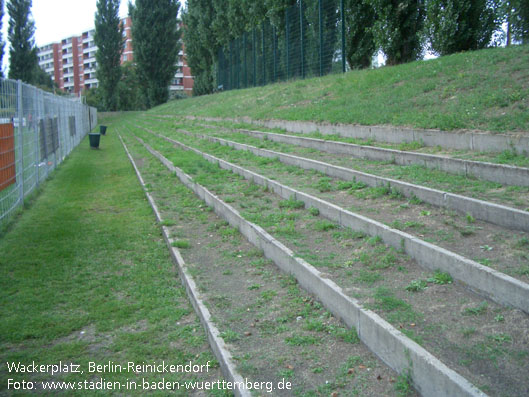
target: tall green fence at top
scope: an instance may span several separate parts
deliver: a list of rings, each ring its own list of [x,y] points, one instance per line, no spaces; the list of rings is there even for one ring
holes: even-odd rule
[[[297,4],[288,8],[280,20],[267,20],[231,42],[226,47],[219,49],[217,69],[217,84],[220,91],[258,86],[294,78],[302,78],[320,76],[336,72],[346,72],[345,56],[345,27],[343,15],[344,0],[298,0]]]

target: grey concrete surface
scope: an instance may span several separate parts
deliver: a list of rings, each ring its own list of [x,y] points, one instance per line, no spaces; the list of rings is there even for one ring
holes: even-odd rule
[[[294,256],[293,252],[276,240],[261,228],[245,220],[236,210],[202,187],[185,178],[181,178],[182,182],[208,203],[218,215],[225,219],[242,233],[252,242],[264,251],[265,256],[274,261],[281,270],[296,277],[302,287],[317,297],[332,313],[341,318],[350,326],[355,327],[361,340],[379,357],[389,366],[400,373],[405,370],[410,370],[414,386],[423,396],[484,396],[486,395],[460,375],[449,368],[422,347],[407,337],[373,312],[365,309],[354,299],[344,294],[341,288],[332,281],[323,277],[317,269],[301,259]],[[162,161],[163,156],[143,142],[148,151]],[[175,173],[180,177],[182,171]]]
[[[266,186],[283,198],[288,199],[292,197],[305,203],[305,207],[314,207],[318,209],[321,215],[341,225],[357,231],[361,231],[371,236],[380,236],[385,243],[397,249],[402,249],[422,266],[432,270],[440,270],[450,273],[454,279],[462,283],[479,295],[486,297],[502,305],[512,306],[529,314],[529,285],[519,280],[440,247],[426,242],[414,236],[399,230],[391,228],[379,222],[347,210],[305,193],[296,190],[248,170],[185,145],[175,140],[153,132],[153,134],[172,143],[185,150],[193,151],[207,160],[244,177],[262,186]]]
[[[455,174],[468,176],[508,185],[529,186],[529,168],[518,167],[507,165],[458,159],[448,157],[389,149],[320,139],[241,129],[235,130],[259,139],[267,139],[271,141],[289,144],[324,151],[329,153],[349,155],[356,158],[387,162],[391,162],[398,165],[418,165],[433,169]]]
[[[478,219],[511,229],[529,231],[529,211],[524,211],[502,205],[426,187],[388,178],[378,176],[335,165],[301,157],[259,148],[249,145],[206,135],[193,133],[181,129],[177,131],[191,136],[195,136],[239,150],[249,151],[255,155],[268,158],[277,158],[283,163],[321,172],[329,176],[349,181],[356,179],[370,186],[391,186],[395,188],[405,196],[410,197],[414,196],[429,204],[454,210],[464,215],[469,214]]]
[[[439,146],[450,149],[495,152],[514,149],[519,154],[529,153],[529,135],[517,133],[507,134],[497,134],[481,131],[443,131],[435,129],[418,129],[390,126],[367,126],[352,124],[343,124],[319,123],[308,121],[268,120],[255,120],[247,117],[237,118],[221,118],[188,116],[189,119],[194,119],[214,121],[222,121],[239,122],[271,128],[278,128],[297,133],[309,133],[318,132],[328,135],[336,134],[346,137],[365,139],[372,139],[376,141],[394,143],[403,143],[415,141],[423,142],[427,146]]]

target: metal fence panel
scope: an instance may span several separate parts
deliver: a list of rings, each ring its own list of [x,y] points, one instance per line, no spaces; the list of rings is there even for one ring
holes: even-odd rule
[[[268,19],[229,43],[226,47],[219,49],[217,67],[217,85],[219,90],[226,90],[251,87],[297,78],[323,76],[330,73],[345,72],[346,68],[343,56],[345,46],[343,8],[343,0],[298,0],[295,4],[287,8],[282,17],[273,21]]]
[[[7,79],[0,79],[0,225],[6,221],[16,208],[22,205],[25,197],[33,191],[65,158],[80,142],[83,137],[97,124],[97,110],[72,99],[57,96],[21,82]]]

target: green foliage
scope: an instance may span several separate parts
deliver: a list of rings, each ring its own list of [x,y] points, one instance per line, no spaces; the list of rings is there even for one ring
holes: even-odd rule
[[[280,208],[299,209],[304,208],[305,204],[303,201],[297,200],[296,200],[294,196],[293,196],[286,200],[280,200],[278,204]]]
[[[304,15],[307,25],[304,29],[304,49],[306,58],[305,62],[306,74],[319,75],[325,75],[331,72],[334,54],[333,50],[338,42],[338,32],[336,28],[339,22],[338,17],[339,1],[335,0],[321,0],[322,6],[320,10],[319,1],[303,1]],[[320,11],[321,11],[321,37],[323,41],[324,50],[321,54],[321,68],[320,64]]]
[[[373,7],[368,0],[344,0],[344,8],[346,32],[346,59],[351,69],[361,69],[371,66],[372,59],[376,49],[372,28],[375,22],[375,12]]]
[[[139,110],[144,108],[144,102],[138,85],[137,66],[131,62],[126,62],[121,67],[121,78],[117,86],[118,96],[118,110],[122,111]]]
[[[428,282],[442,285],[449,284],[453,282],[453,280],[450,274],[449,273],[441,272],[440,270],[436,270],[433,276],[427,279]]]
[[[240,339],[240,335],[236,332],[229,329],[228,330],[221,332],[220,335],[224,340],[226,342],[231,343],[229,342],[234,342]]]
[[[30,83],[40,88],[49,92],[53,92],[55,85],[50,76],[42,69],[36,64],[34,69],[32,78]]]
[[[32,83],[35,71],[38,66],[37,52],[34,41],[35,25],[31,15],[31,10],[32,0],[10,0],[7,4],[7,8],[9,16],[8,33],[8,37],[10,44],[10,61],[9,78],[14,80],[19,79],[27,83]]]
[[[123,36],[123,26],[120,21],[119,14],[119,10],[120,0],[97,0],[97,10],[95,16],[95,33],[94,40],[97,47],[96,58],[98,65],[97,76],[102,94],[105,111],[116,111],[118,107],[118,92],[117,88],[121,77],[121,72],[120,61],[123,50],[124,41]]]
[[[293,346],[300,346],[315,345],[320,343],[320,341],[317,337],[310,335],[293,335],[293,336],[285,338],[286,345],[287,344]]]
[[[97,88],[96,87],[85,90],[84,93],[86,100],[87,105],[94,107],[96,107],[101,112],[104,108],[103,97],[102,99],[101,91]]]
[[[424,25],[425,9],[425,0],[407,0],[403,1],[385,0],[368,0],[375,10],[376,16],[376,21],[374,25],[374,33],[375,41],[385,54],[387,58],[387,64],[392,65],[404,63],[416,60],[421,58],[423,50],[422,41],[422,30]]]
[[[208,0],[188,0],[186,10],[182,17],[183,21],[184,29],[183,39],[185,43],[186,49],[187,62],[192,71],[194,78],[193,95],[202,95],[211,93],[214,89],[213,64],[216,52],[216,38],[212,30],[212,23],[215,16],[213,3]]]
[[[525,44],[529,42],[529,3],[525,0],[502,0],[502,13],[508,26],[508,30],[507,45],[511,44],[511,37]]]
[[[314,229],[318,231],[325,232],[329,230],[336,229],[337,227],[338,226],[334,223],[327,220],[319,220],[314,223]]]
[[[397,392],[397,396],[402,397],[408,396],[413,392],[411,368],[407,368],[399,375],[395,384],[395,391]]]
[[[482,301],[478,306],[474,307],[467,308],[463,311],[463,315],[467,315],[476,316],[484,314],[487,310],[488,309],[488,305],[486,301]]]
[[[427,288],[427,282],[423,280],[412,280],[408,286],[406,286],[406,290],[412,292],[417,292],[422,291]]]
[[[313,216],[318,216],[320,213],[319,209],[314,207],[312,207],[309,209],[309,213]]]
[[[129,13],[132,19],[132,33],[134,45],[134,53],[141,92],[149,108],[166,102],[168,98],[168,87],[170,82],[174,77],[177,68],[176,63],[178,59],[180,32],[177,17],[180,3],[176,0],[159,0],[155,2],[147,0],[136,0],[135,5],[129,4]]]
[[[1,67],[3,59],[4,51],[5,42],[2,40],[2,27],[3,23],[2,23],[4,12],[4,0],[0,0],[0,78],[4,78],[2,67]]]
[[[172,245],[177,248],[184,249],[190,248],[191,246],[191,244],[186,240],[176,240]]]
[[[445,55],[463,51],[482,49],[489,45],[492,35],[499,27],[499,20],[497,16],[499,8],[499,0],[428,0],[427,5],[427,11],[426,28],[431,50],[440,55]]]

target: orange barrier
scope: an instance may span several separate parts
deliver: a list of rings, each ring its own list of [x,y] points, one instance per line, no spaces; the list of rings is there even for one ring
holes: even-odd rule
[[[6,124],[0,124],[0,191],[15,183],[16,179],[15,152],[14,139],[14,128],[13,123],[8,123]]]

